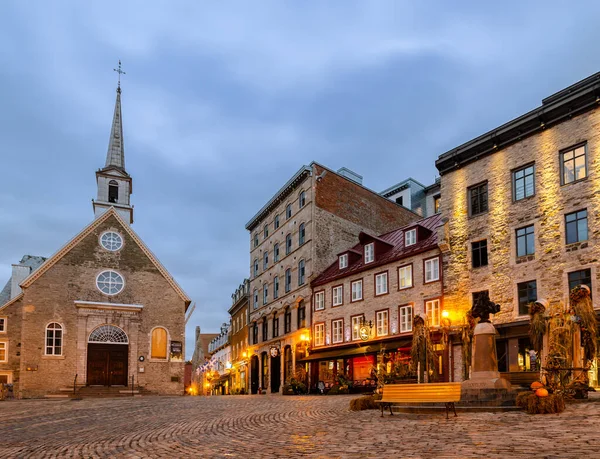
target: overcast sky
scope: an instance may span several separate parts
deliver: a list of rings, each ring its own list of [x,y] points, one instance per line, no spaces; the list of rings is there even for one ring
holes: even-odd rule
[[[196,324],[205,332],[215,332],[226,319],[232,293],[249,273],[249,237],[243,226],[300,166],[314,160],[335,169],[345,166],[363,175],[365,186],[380,191],[410,176],[428,185],[436,176],[434,161],[442,153],[539,105],[542,98],[600,70],[600,3],[596,1],[560,2],[465,2],[333,1],[110,2],[4,0],[0,4],[0,168],[0,289],[10,274],[11,266],[25,254],[50,256],[93,219],[91,200],[96,192],[94,171],[104,166],[115,96],[117,60],[123,60],[123,112],[126,166],[134,181],[135,229],[198,306],[186,330],[189,355]]]

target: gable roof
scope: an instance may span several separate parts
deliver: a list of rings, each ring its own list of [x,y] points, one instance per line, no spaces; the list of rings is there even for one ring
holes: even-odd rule
[[[334,262],[310,283],[314,286],[322,285],[334,280],[347,277],[370,269],[437,248],[437,233],[436,229],[441,225],[441,214],[436,214],[432,216],[410,224],[382,235],[374,239],[388,244],[391,248],[378,256],[376,252],[376,259],[373,263],[364,264],[362,244],[360,243],[348,250],[340,253],[345,253],[349,251],[360,254],[354,261],[349,263],[348,267],[340,269],[338,261]],[[405,230],[414,228],[419,226],[431,232],[427,237],[408,247],[404,247],[404,234]]]
[[[33,272],[45,262],[47,258],[39,256],[24,255],[18,265],[22,266],[26,266],[30,268],[30,272]],[[13,277],[11,275],[3,289],[0,292],[0,307],[6,303],[11,299],[12,291],[12,281]]]
[[[106,212],[92,222],[58,251],[21,283],[21,287],[26,288],[31,285],[40,277],[68,253],[74,247],[110,217],[115,217],[122,227],[137,244],[181,298],[185,303],[186,311],[191,302],[191,300],[172,277],[156,257],[133,230],[130,226],[126,224],[118,214],[114,207],[110,207]]]

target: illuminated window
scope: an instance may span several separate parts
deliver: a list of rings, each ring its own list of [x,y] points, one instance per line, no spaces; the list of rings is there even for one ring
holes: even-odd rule
[[[484,213],[488,211],[488,185],[486,181],[485,183],[481,184],[468,188],[469,204],[469,215],[473,216],[478,215]]]
[[[347,267],[348,265],[348,255],[346,254],[344,254],[339,256],[339,269],[343,269]]]
[[[389,333],[389,327],[388,316],[389,314],[387,310],[383,310],[385,311],[380,311],[376,313],[376,330],[377,336],[387,336]]]
[[[581,145],[579,147],[565,151],[560,154],[561,158],[561,163],[562,175],[561,179],[563,185],[583,179],[587,176],[586,155],[586,145]]]
[[[399,311],[400,319],[400,333],[408,332],[412,331],[413,312],[413,308],[409,305],[410,306],[404,306],[400,307]]]
[[[413,286],[412,265],[403,266],[398,269],[399,283],[399,289],[404,289],[409,288]]]
[[[436,257],[431,259],[425,260],[425,283],[431,282],[439,280],[439,259],[440,258]]]
[[[416,229],[412,229],[405,232],[405,246],[407,247],[415,244],[416,242]]]
[[[582,210],[565,215],[566,233],[566,243],[569,244],[588,240],[588,232],[587,209]]]
[[[344,342],[343,341],[343,319],[339,319],[337,320],[333,320],[332,323],[332,342],[335,344]]]
[[[513,197],[515,201],[521,200],[525,198],[533,196],[535,193],[535,169],[534,165],[529,165],[513,172]]]
[[[440,209],[441,201],[441,195],[440,197],[439,195],[434,197],[434,211],[436,214],[440,212],[441,208]]]
[[[360,328],[364,318],[363,314],[358,316],[353,316],[352,319],[352,340],[359,340],[360,338]]]
[[[325,291],[315,292],[315,310],[323,310],[325,307]]]
[[[0,362],[4,363],[8,361],[8,343],[4,341],[0,341]]]
[[[332,298],[333,298],[332,302],[333,306],[338,306],[343,304],[343,286],[337,286],[332,288]]]
[[[161,327],[159,327],[152,330],[152,339],[151,354],[151,358],[160,359],[167,359],[167,330]]]
[[[352,296],[351,301],[355,301],[362,300],[363,298],[362,288],[363,284],[361,279],[356,281],[351,282],[351,290]]]
[[[425,311],[427,316],[429,320],[429,326],[440,326],[440,302],[439,298],[434,300],[426,301],[425,306]]]
[[[374,261],[374,243],[370,243],[364,246],[364,254],[365,264],[370,263]]]
[[[376,275],[375,278],[375,294],[376,296],[381,295],[388,293],[388,275],[386,271],[385,273],[381,273]]]
[[[315,346],[320,346],[324,345],[325,324],[321,323],[322,324],[315,324],[314,331],[314,342]]]

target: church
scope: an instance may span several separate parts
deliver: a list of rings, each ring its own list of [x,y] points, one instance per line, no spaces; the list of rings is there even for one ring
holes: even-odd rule
[[[96,171],[97,197],[93,202],[94,220],[49,258],[25,255],[19,264],[13,265],[12,277],[0,293],[0,383],[11,385],[15,397],[26,398],[41,397],[64,393],[76,387],[82,394],[94,387],[111,387],[113,391],[139,391],[158,394],[184,394],[185,314],[191,300],[131,227],[134,220],[134,209],[130,202],[132,191],[132,177],[126,172],[121,107],[121,89],[119,81],[105,167]]]

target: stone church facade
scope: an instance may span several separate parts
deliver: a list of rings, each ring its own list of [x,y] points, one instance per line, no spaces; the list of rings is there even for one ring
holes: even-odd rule
[[[40,397],[73,387],[74,382],[79,386],[136,386],[158,394],[182,394],[184,389],[185,314],[191,301],[130,226],[133,221],[133,208],[130,204],[131,178],[125,170],[119,87],[105,168],[97,172],[98,198],[94,203],[95,220],[35,270],[28,268],[28,276],[14,287],[10,300],[0,307],[0,377],[7,383],[13,384],[15,395],[21,397]]]

